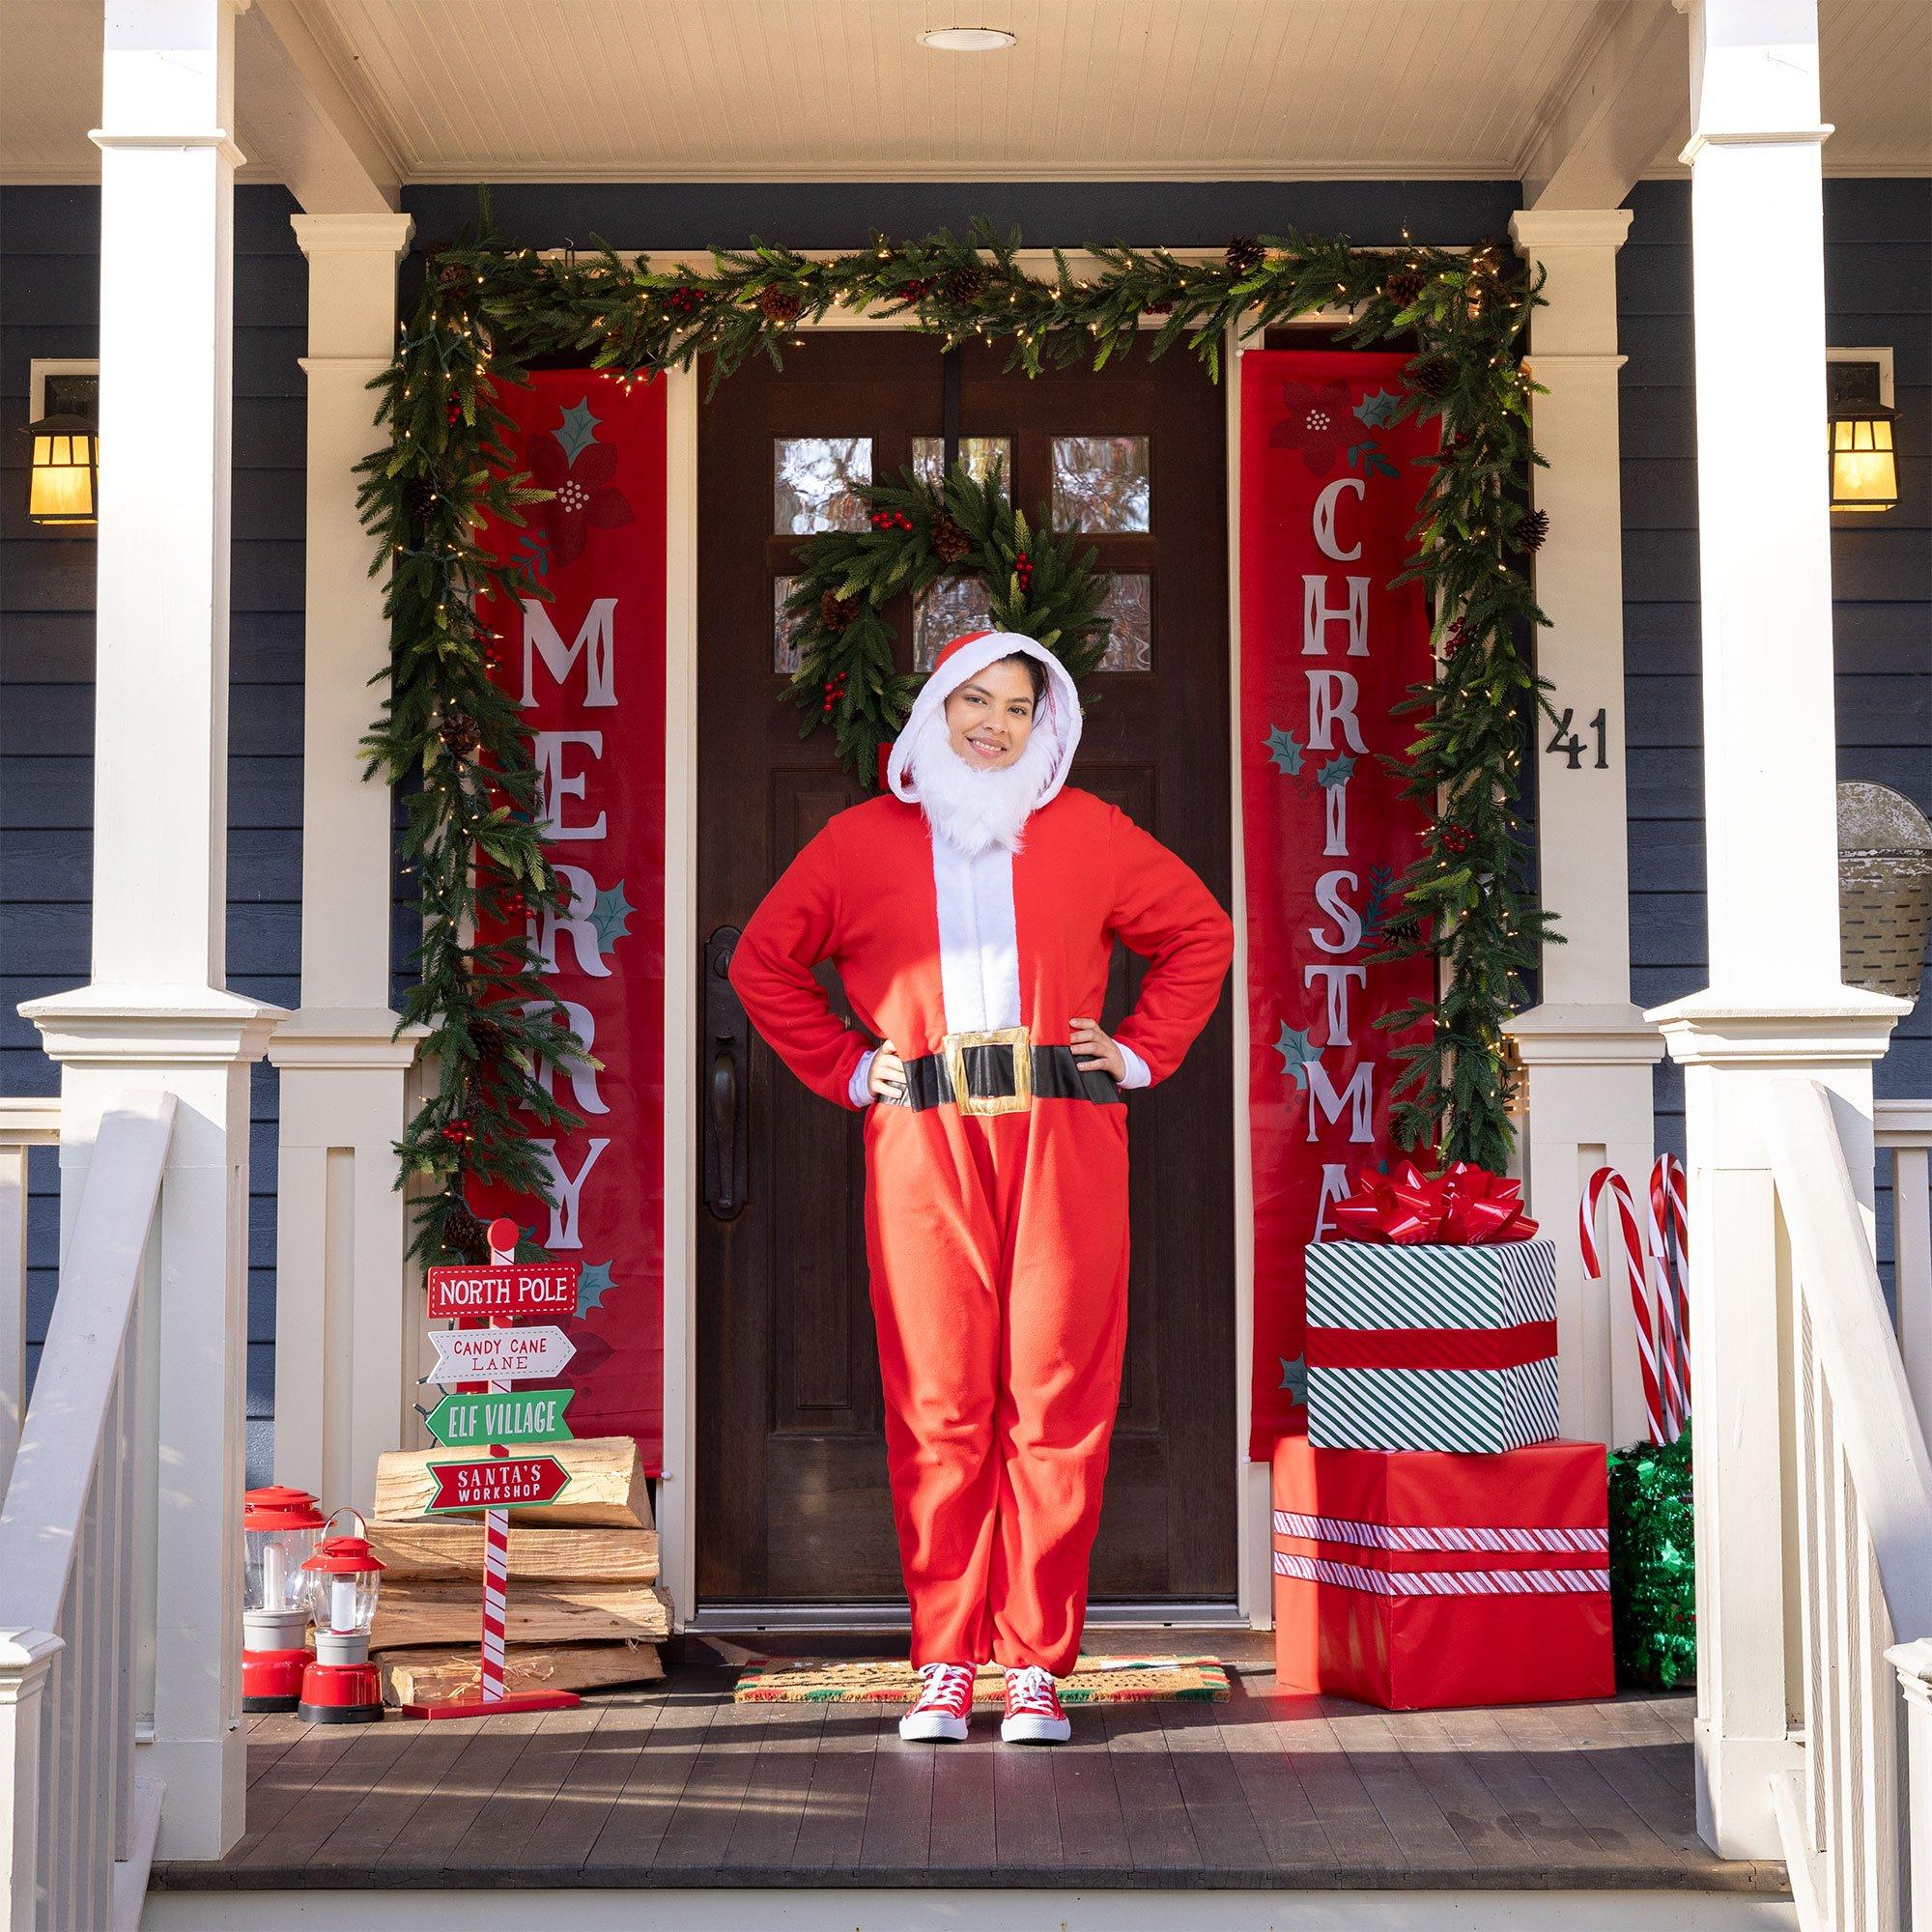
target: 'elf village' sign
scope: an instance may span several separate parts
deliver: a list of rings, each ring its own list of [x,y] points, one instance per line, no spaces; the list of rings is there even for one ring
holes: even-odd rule
[[[539,1391],[445,1395],[424,1420],[433,1439],[445,1447],[466,1448],[495,1445],[516,1445],[571,1439],[564,1413],[575,1392],[566,1388]]]

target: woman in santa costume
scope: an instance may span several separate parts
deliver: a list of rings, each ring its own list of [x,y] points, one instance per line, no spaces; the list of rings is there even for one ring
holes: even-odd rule
[[[1007,1742],[1064,1742],[1069,1731],[1055,1687],[1076,1659],[1122,1360],[1128,1261],[1127,1091],[1172,1074],[1214,1008],[1232,952],[1231,922],[1193,870],[1114,807],[1065,782],[1082,729],[1076,686],[1053,652],[1017,634],[980,631],[947,645],[891,753],[888,793],[838,814],[802,850],[745,926],[729,973],[750,1017],[796,1075],[825,1098],[866,1112],[867,1241],[882,1371],[890,1475],[922,1692],[899,1725],[905,1739],[964,1739],[976,1666],[990,1658],[1005,1666]],[[1151,958],[1136,1009],[1112,1038],[1098,1026],[1114,940]],[[879,1044],[840,1024],[811,968],[835,964],[854,1012]]]

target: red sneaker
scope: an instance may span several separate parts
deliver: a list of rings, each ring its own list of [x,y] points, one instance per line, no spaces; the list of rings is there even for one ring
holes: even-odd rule
[[[920,1695],[899,1720],[899,1735],[905,1742],[962,1742],[967,1738],[976,1673],[973,1665],[942,1662],[922,1666],[923,1687]]]
[[[1005,1680],[1005,1715],[1002,1725],[1002,1741],[1010,1744],[1055,1744],[1067,1742],[1071,1727],[1059,1698],[1055,1679],[1041,1667],[1030,1666],[1023,1669],[1007,1669]]]

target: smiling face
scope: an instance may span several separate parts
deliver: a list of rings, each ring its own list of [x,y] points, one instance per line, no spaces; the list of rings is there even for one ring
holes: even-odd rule
[[[946,700],[945,718],[952,750],[973,769],[995,770],[1009,766],[1019,757],[1035,725],[1037,707],[1034,679],[1025,663],[1002,660],[984,668],[959,687]]]

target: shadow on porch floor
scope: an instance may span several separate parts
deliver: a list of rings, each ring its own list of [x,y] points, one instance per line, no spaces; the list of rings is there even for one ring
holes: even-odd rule
[[[220,1864],[157,1866],[153,1883],[163,1889],[912,1886],[966,1887],[1680,1889],[1784,1893],[1782,1866],[1717,1861],[1693,1833],[1690,1698],[1648,1696],[1512,1710],[1393,1715],[1338,1700],[1276,1694],[1265,1645],[1247,1634],[1164,1632],[1140,1648],[1217,1653],[1236,1670],[1235,1695],[1225,1705],[1121,1705],[1074,1714],[1074,1743],[1054,1751],[1003,1748],[989,1720],[965,1747],[902,1747],[890,1710],[836,1705],[734,1705],[731,1671],[692,1644],[663,1685],[552,1715],[312,1730],[289,1717],[250,1719],[248,1835]]]

